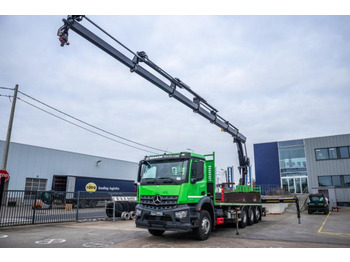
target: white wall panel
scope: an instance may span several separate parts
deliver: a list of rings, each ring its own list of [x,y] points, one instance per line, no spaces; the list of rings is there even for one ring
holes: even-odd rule
[[[132,180],[136,180],[138,164],[134,162],[113,159],[70,152],[33,146],[15,143],[11,143],[10,146],[7,169],[10,174],[9,190],[24,190],[25,186],[25,180],[27,177],[48,179],[46,190],[51,190],[53,175],[64,175],[81,176],[106,178]],[[2,161],[4,150],[4,141],[0,141],[0,156]],[[96,166],[97,160],[101,160],[100,165]]]

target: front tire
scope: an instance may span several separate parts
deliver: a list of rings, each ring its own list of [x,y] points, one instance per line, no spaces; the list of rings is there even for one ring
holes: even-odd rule
[[[211,217],[208,211],[205,210],[201,210],[200,215],[199,223],[199,227],[193,230],[195,235],[196,239],[200,240],[204,240],[208,239],[211,231],[212,225]]]
[[[163,230],[158,230],[148,229],[149,233],[153,235],[154,236],[162,236],[163,235],[165,231]]]

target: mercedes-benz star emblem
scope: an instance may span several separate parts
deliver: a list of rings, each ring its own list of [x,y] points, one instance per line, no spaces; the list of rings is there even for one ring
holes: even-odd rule
[[[161,203],[162,199],[160,195],[156,195],[153,199],[153,201],[155,205],[159,205]]]

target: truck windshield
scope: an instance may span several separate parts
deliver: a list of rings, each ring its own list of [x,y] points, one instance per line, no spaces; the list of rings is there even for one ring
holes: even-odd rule
[[[141,170],[141,184],[181,184],[187,181],[188,160],[169,160],[165,161],[161,161],[143,162]]]

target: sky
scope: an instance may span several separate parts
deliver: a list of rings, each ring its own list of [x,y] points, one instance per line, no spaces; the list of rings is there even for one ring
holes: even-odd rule
[[[133,51],[145,51],[150,59],[172,76],[179,78],[216,108],[221,116],[239,129],[247,139],[246,146],[254,169],[253,144],[350,133],[350,89],[350,16],[346,16],[232,15],[156,15],[88,15],[89,18]],[[232,137],[155,86],[134,73],[119,62],[72,31],[69,35],[70,46],[61,47],[56,34],[66,15],[0,15],[0,42],[0,87],[14,88],[17,83],[20,91],[66,113],[90,124],[130,140],[169,152],[192,151],[203,154],[215,151],[217,170],[238,165],[237,151]],[[137,162],[150,153],[121,144],[96,135],[30,106],[24,100],[73,122],[77,122],[19,94],[22,99],[17,101],[11,141],[19,143]],[[12,90],[0,89],[0,139],[5,141],[12,100],[3,95],[14,95]],[[101,35],[86,19],[80,23]],[[119,50],[123,50],[119,45],[109,41]],[[134,55],[123,51],[131,60]],[[128,142],[112,137],[124,143]]]

